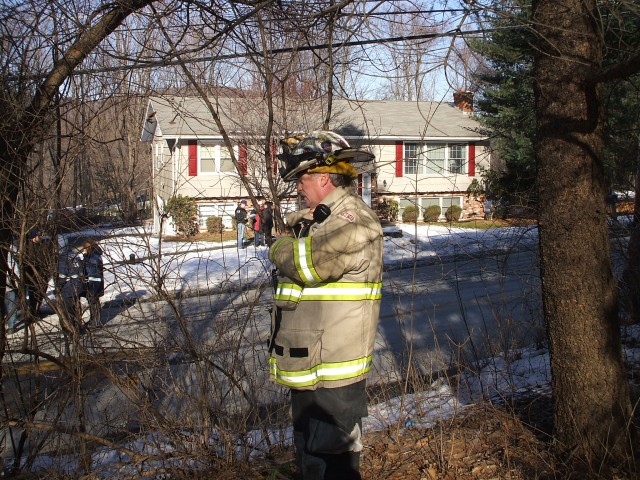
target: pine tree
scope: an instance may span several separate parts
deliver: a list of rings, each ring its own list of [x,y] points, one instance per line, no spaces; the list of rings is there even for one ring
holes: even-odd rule
[[[533,34],[529,27],[531,12],[530,4],[517,0],[498,0],[493,3],[493,8],[486,10],[482,21],[488,33],[484,40],[470,41],[471,48],[485,59],[485,67],[477,72],[474,79],[479,87],[476,105],[479,120],[483,127],[484,133],[492,138],[492,146],[505,167],[500,179],[497,197],[510,191],[512,197],[519,194],[527,204],[532,200],[535,183],[535,163],[533,149],[533,140],[535,133],[535,122],[533,80],[533,49],[532,44]]]

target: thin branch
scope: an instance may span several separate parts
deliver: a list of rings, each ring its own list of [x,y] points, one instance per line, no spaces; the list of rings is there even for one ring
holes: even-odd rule
[[[614,80],[621,80],[626,79],[636,74],[640,73],[640,49],[629,56],[626,61],[617,63],[598,70],[592,75],[587,77],[587,80],[596,83],[606,82]]]

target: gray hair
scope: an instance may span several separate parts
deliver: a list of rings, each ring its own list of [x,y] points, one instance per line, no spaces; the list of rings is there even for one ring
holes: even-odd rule
[[[352,187],[354,182],[350,176],[336,173],[329,173],[329,177],[332,184],[336,187]]]

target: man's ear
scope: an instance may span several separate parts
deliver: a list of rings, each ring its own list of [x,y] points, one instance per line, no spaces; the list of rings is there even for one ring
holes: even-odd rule
[[[322,187],[326,186],[330,181],[330,177],[329,173],[321,173],[321,178],[320,183]]]

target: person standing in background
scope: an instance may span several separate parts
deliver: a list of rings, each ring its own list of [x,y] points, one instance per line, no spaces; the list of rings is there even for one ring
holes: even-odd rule
[[[89,240],[85,240],[82,246],[84,279],[85,285],[84,291],[89,304],[90,317],[89,322],[89,327],[96,327],[101,325],[101,306],[100,299],[104,294],[104,268],[102,256],[102,251],[98,244]]]
[[[33,322],[37,319],[42,302],[46,292],[47,286],[51,275],[51,271],[50,258],[51,260],[50,242],[43,235],[41,231],[34,229],[29,232],[26,242],[24,255],[22,257],[22,269],[23,279],[28,300],[28,309],[29,315],[24,319],[28,323]]]
[[[85,295],[85,288],[83,266],[83,261],[81,257],[82,247],[70,248],[66,251],[63,260],[64,269],[58,275],[59,282],[58,287],[58,297],[61,301],[58,308],[58,312],[60,319],[60,324],[64,332],[68,335],[75,336],[84,331],[84,325],[82,316],[81,297]]]
[[[265,244],[264,240],[264,236],[262,228],[262,213],[264,209],[264,205],[261,201],[258,206],[258,210],[254,214],[252,222],[253,223],[254,241],[254,245],[257,247],[263,246]]]
[[[262,231],[264,238],[265,243],[267,247],[271,247],[273,240],[272,234],[273,224],[273,212],[272,208],[273,202],[268,201],[264,204],[264,208],[261,214],[261,219]]]
[[[237,227],[237,249],[245,249],[244,240],[246,235],[247,211],[247,201],[242,199],[239,203],[234,213],[235,218]]]
[[[18,294],[20,289],[18,285],[20,277],[20,271],[16,259],[16,255],[17,251],[14,245],[11,245],[6,260],[0,257],[0,264],[5,271],[7,283],[5,293],[4,304],[0,304],[0,309],[3,317],[6,321],[5,325],[7,333],[13,333],[18,330],[18,324],[21,323],[25,315],[20,309]]]

